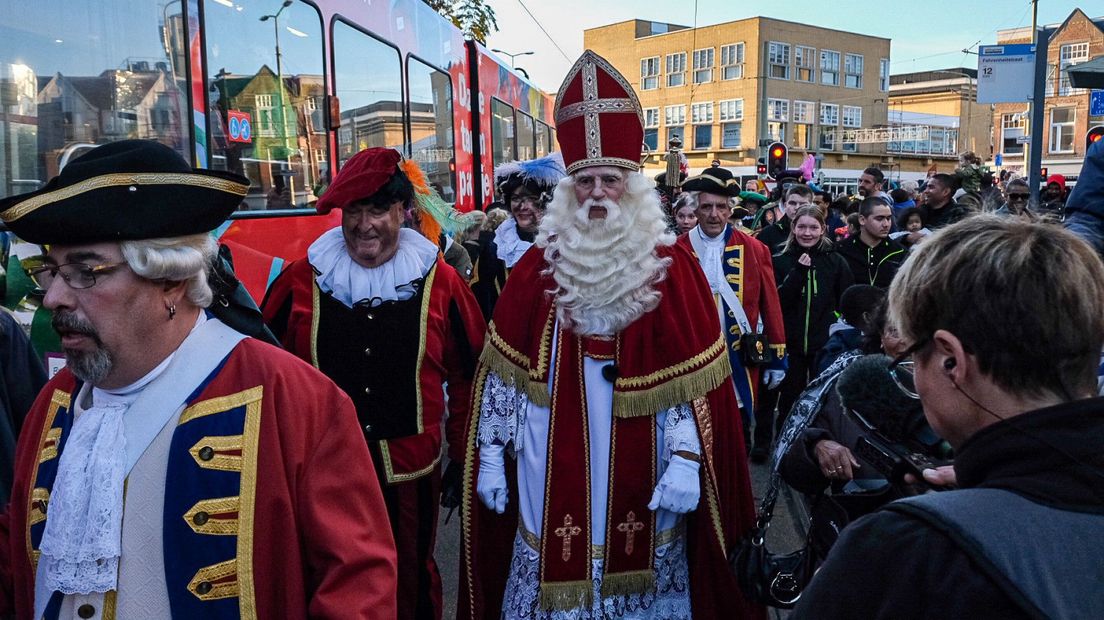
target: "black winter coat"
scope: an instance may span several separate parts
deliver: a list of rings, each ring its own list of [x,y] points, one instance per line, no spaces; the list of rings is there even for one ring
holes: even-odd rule
[[[787,252],[773,255],[773,264],[783,315],[788,351],[806,355],[814,354],[827,342],[829,328],[837,319],[836,313],[842,293],[854,282],[851,271],[845,261],[834,252],[806,251],[796,247]],[[809,253],[812,258],[812,266],[807,268],[798,264],[798,258],[804,253]]]

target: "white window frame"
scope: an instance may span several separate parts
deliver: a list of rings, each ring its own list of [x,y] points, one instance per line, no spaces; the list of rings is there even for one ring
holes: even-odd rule
[[[1048,116],[1049,122],[1049,131],[1048,152],[1053,153],[1073,153],[1075,148],[1074,129],[1076,121],[1076,107],[1072,106],[1064,106],[1052,108]],[[1068,121],[1054,122],[1054,113],[1059,110],[1070,111],[1070,117]],[[1060,149],[1062,140],[1069,136],[1069,149]]]
[[[641,91],[658,89],[660,72],[659,56],[643,57],[640,62],[641,66],[640,73],[641,71],[640,87]],[[651,80],[651,86],[648,86],[648,80]]]
[[[821,125],[832,127],[836,127],[839,125],[840,115],[839,104],[821,103],[819,119]]]
[[[720,122],[735,122],[744,120],[744,100],[741,98],[719,101],[718,104],[718,116]]]
[[[888,92],[890,84],[890,60],[887,58],[881,58],[879,62],[879,88],[880,92]]]
[[[791,69],[791,44],[782,42],[768,41],[768,76],[772,79],[778,79],[789,80]],[[775,68],[781,68],[780,75],[775,76]]]
[[[664,106],[664,125],[667,127],[676,127],[686,125],[686,104],[679,104],[677,105]]]
[[[1060,73],[1059,77],[1058,96],[1066,96],[1084,93],[1085,89],[1073,88],[1071,85],[1068,74],[1066,70],[1070,67],[1089,60],[1089,42],[1079,42],[1075,43],[1065,44],[1060,47],[1059,62],[1059,69]]]
[[[715,65],[715,51],[713,47],[697,49],[693,53],[693,73],[692,78],[694,84],[699,84],[711,82],[713,78],[713,69]]]
[[[658,106],[653,108],[646,108],[643,110],[645,122],[643,126],[647,129],[656,128],[660,127],[659,118],[659,110]]]
[[[665,55],[666,81],[667,88],[686,86],[686,52],[678,52]]]
[[[1027,122],[1026,123],[1027,111],[1016,113],[1006,113],[1001,115],[1000,136],[1000,152],[1006,154],[1017,156],[1023,156],[1026,150],[1026,144],[1016,143],[1016,150],[1012,151],[1006,150],[1007,147],[1006,142],[1011,139],[1012,141],[1021,136],[1026,136]]]
[[[864,56],[860,54],[844,53],[844,85],[846,88],[863,89]],[[853,77],[855,80],[855,85],[850,84]]]
[[[744,77],[745,46],[744,42],[735,43],[721,46],[720,59],[720,76],[721,80],[729,80],[740,79]],[[733,70],[730,76],[729,69]]]
[[[799,124],[814,124],[816,119],[816,103],[811,101],[795,100],[792,103],[792,122]]]
[[[767,121],[787,122],[790,120],[789,113],[790,101],[786,99],[778,99],[768,98],[767,103]]]
[[[817,57],[816,48],[807,46],[795,46],[794,55],[794,65],[795,69],[794,80],[806,83],[815,83],[816,79]],[[807,79],[802,79],[801,72],[803,69],[808,70],[809,74]]]
[[[738,149],[742,147],[742,121],[727,121],[720,124],[720,149]],[[735,125],[739,133],[739,139],[737,140],[735,145],[725,145],[725,131],[726,127],[732,126]]]
[[[823,49],[820,52],[820,61],[819,66],[821,77],[819,84],[827,86],[840,86],[841,58],[841,53],[833,50]],[[834,56],[835,62],[826,66],[826,61]],[[831,76],[832,81],[825,81],[827,76]]]
[[[691,123],[695,125],[712,124],[714,116],[713,102],[705,102],[701,103],[691,103]]]
[[[842,126],[846,128],[862,128],[862,108],[858,106],[842,106],[841,116]]]

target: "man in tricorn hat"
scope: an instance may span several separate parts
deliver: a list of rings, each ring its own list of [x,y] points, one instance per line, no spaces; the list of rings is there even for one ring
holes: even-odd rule
[[[727,553],[754,520],[752,501],[725,344],[705,280],[692,256],[665,233],[666,221],[651,179],[639,173],[643,136],[642,110],[630,84],[604,59],[587,50],[570,71],[555,103],[558,137],[568,176],[560,182],[543,220],[534,246],[516,266],[498,302],[476,375],[465,465],[464,558],[459,607],[460,617],[549,618],[730,618],[752,616],[756,609],[743,599],[727,566]]]
[[[324,233],[308,249],[307,258],[291,263],[272,284],[262,306],[266,322],[285,347],[331,377],[353,400],[362,430],[356,433],[368,445],[383,492],[398,553],[398,619],[441,618],[443,593],[434,554],[439,495],[445,504],[459,500],[460,465],[463,461],[463,428],[468,416],[472,373],[484,338],[485,324],[467,283],[439,256],[438,231],[425,230],[438,222],[426,200],[435,198],[416,163],[390,148],[374,147],[357,153],[345,163],[316,206],[319,211],[342,210],[341,225]],[[446,416],[450,463],[442,479],[442,425]],[[402,226],[415,213],[422,232]]]
[[[486,240],[477,263],[471,286],[486,320],[490,320],[496,303],[509,273],[533,244],[540,222],[555,187],[565,174],[562,156],[557,152],[534,160],[507,162],[499,165],[495,170],[495,185],[511,216],[494,229],[494,236]]]
[[[780,303],[774,277],[770,250],[762,243],[729,223],[734,198],[740,194],[738,183],[726,168],[710,168],[684,182],[684,189],[695,197],[698,205],[698,226],[680,237],[678,243],[696,256],[709,283],[721,321],[733,371],[732,378],[746,428],[750,427],[751,412],[754,411],[760,372],[768,389],[775,389],[781,382],[786,372],[785,337]],[[765,355],[751,356],[744,346],[763,346]],[[767,342],[746,336],[761,333]]]
[[[66,365],[42,390],[20,436],[13,500],[0,522],[0,614],[13,612],[21,618],[175,617],[343,617],[394,614],[395,552],[378,483],[369,468],[370,455],[358,435],[353,404],[328,378],[290,354],[234,331],[203,309],[213,300],[206,273],[215,256],[214,230],[239,204],[250,182],[234,174],[194,170],[172,149],[157,142],[132,140],[104,145],[69,163],[59,176],[36,192],[0,200],[0,217],[22,240],[49,245],[44,265],[30,273],[43,290],[65,353]]]

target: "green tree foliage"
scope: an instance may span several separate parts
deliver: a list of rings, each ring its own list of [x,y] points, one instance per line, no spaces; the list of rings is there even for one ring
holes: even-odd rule
[[[494,10],[482,0],[425,0],[428,5],[442,15],[451,20],[453,24],[480,43],[485,44],[487,36],[498,29],[497,21]]]

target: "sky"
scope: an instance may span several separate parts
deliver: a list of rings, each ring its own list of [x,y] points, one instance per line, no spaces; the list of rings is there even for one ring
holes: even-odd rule
[[[961,49],[996,43],[997,30],[1031,25],[1031,5],[1027,0],[861,0],[786,0],[771,2],[735,2],[731,0],[697,0],[695,20],[695,1],[687,0],[486,0],[496,13],[500,31],[489,36],[487,46],[515,54],[530,51],[534,54],[515,57],[516,66],[524,68],[538,87],[554,94],[574,61],[582,53],[583,30],[631,19],[640,19],[692,26],[704,26],[757,16],[770,17],[891,39],[891,74],[965,66],[977,68],[977,56],[964,54]],[[1074,1],[1039,0],[1038,19],[1040,24],[1061,23],[1078,5],[1092,18],[1104,16],[1104,7],[1095,0],[1080,5]],[[499,54],[509,64],[509,57]]]

